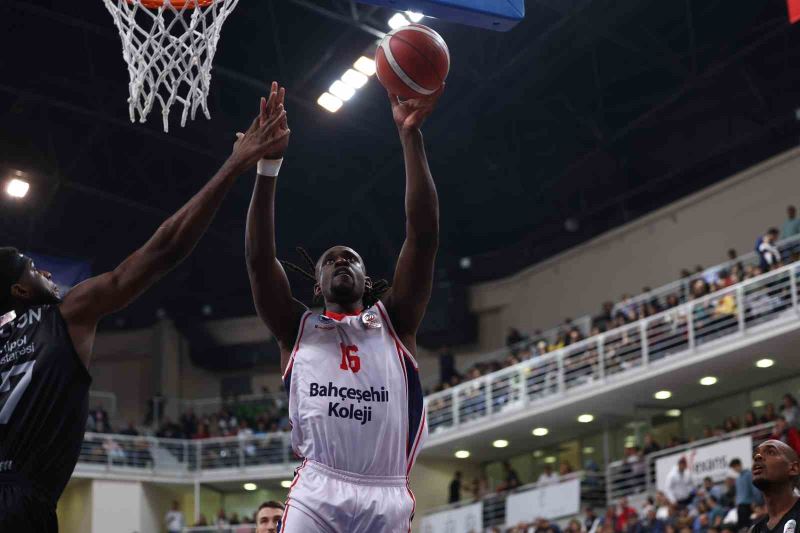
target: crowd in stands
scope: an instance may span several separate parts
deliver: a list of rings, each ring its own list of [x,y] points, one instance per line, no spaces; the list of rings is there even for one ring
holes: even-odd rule
[[[193,452],[186,457],[187,449],[180,443],[169,444],[162,442],[161,448],[168,451],[180,462],[188,462],[190,468],[195,468],[199,458],[202,468],[237,466],[243,461],[247,464],[277,463],[285,461],[287,453],[291,453],[284,440],[276,434],[289,432],[288,407],[285,393],[271,395],[267,392],[262,398],[245,402],[230,401],[215,412],[198,416],[190,409],[184,410],[177,422],[167,417],[163,418],[160,425],[154,428],[148,428],[144,436],[131,421],[121,430],[112,428],[108,413],[100,406],[90,411],[87,423],[87,432],[98,434],[84,439],[81,455],[81,462],[97,463],[144,468],[154,467],[154,460],[151,451],[153,444],[148,435],[164,439],[199,440],[227,437],[239,437],[237,442],[212,442],[203,446],[200,458]],[[111,434],[135,437],[131,439],[116,438]]]
[[[516,524],[506,529],[490,528],[493,533],[709,533],[738,532],[765,514],[762,496],[752,485],[752,473],[744,468],[740,459],[736,458],[730,462],[726,480],[716,484],[709,476],[699,480],[692,477],[685,458],[681,458],[667,477],[665,489],[648,498],[645,504],[637,509],[631,506],[625,496],[601,512],[591,507],[586,508],[583,520],[573,519],[563,531],[556,523],[541,518],[529,523]],[[774,423],[772,428],[757,436],[757,440],[774,439],[783,441],[800,454],[800,406],[794,396],[788,393],[782,397],[779,409],[772,403],[766,403],[760,416],[750,409],[743,417],[728,416],[717,426],[705,426],[701,438],[710,438],[768,423]],[[486,477],[477,478],[463,487],[461,473],[457,472],[449,487],[449,502],[486,500],[523,486],[519,475],[506,460],[502,463],[503,475],[492,490]],[[641,493],[645,488],[645,455],[697,440],[672,437],[663,448],[651,434],[646,433],[641,446],[627,446],[623,461],[632,478],[631,493]],[[574,471],[568,461],[562,461],[557,472],[548,463],[536,481],[537,485],[557,483]],[[590,461],[585,466],[588,471],[596,470],[597,466]],[[638,472],[640,485],[636,486]]]
[[[633,297],[625,293],[618,302],[605,302],[600,313],[593,318],[590,330],[585,332],[569,318],[565,319],[555,335],[545,336],[538,329],[530,336],[515,328],[509,328],[506,338],[506,355],[495,360],[476,363],[464,373],[457,372],[452,364],[443,364],[440,383],[425,393],[442,391],[460,384],[514,365],[578,343],[585,339],[626,325],[676,307],[683,303],[701,298],[790,263],[800,260],[800,244],[793,244],[778,251],[777,240],[800,235],[800,221],[795,206],[789,206],[786,220],[780,229],[771,228],[757,240],[755,248],[759,264],[743,264],[736,250],[728,250],[729,262],[717,269],[707,270],[698,265],[693,270],[685,269],[681,271],[681,278],[687,281],[668,294],[655,294],[651,297]],[[694,310],[695,324],[706,325],[719,333],[736,326],[735,318],[737,303],[733,294],[727,293]],[[620,333],[620,356],[606,364],[607,371],[618,371],[625,368],[625,344],[636,344],[635,334]],[[591,376],[592,356],[596,359],[597,355],[588,350],[584,357],[573,357],[572,365],[580,372]],[[674,319],[665,316],[663,324],[654,322],[649,328],[657,336],[666,326],[674,330],[684,324],[669,323]],[[442,361],[453,361],[452,355],[446,347],[439,356]],[[670,341],[666,340],[662,356],[675,347],[669,345]],[[643,287],[642,296],[652,293],[651,287]]]

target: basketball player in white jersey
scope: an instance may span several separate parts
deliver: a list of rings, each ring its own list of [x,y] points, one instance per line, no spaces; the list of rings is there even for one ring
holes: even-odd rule
[[[391,107],[403,150],[406,168],[406,195],[407,235],[398,260],[391,289],[376,298],[383,288],[373,284],[358,253],[344,245],[331,248],[313,265],[314,293],[324,300],[324,314],[314,313],[294,299],[283,267],[276,256],[274,217],[278,161],[261,162],[247,220],[246,252],[251,285],[257,312],[279,341],[285,386],[288,392],[293,449],[303,460],[290,489],[282,522],[282,533],[369,533],[409,531],[416,503],[408,485],[408,476],[427,432],[421,387],[415,361],[416,333],[431,295],[434,262],[438,246],[438,197],[426,158],[420,126],[433,110],[443,88],[429,98],[402,101],[390,94]],[[267,122],[284,99],[284,90],[273,83],[270,99],[261,121]]]

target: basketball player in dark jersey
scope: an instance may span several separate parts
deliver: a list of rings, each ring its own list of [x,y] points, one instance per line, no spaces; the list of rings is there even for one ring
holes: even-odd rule
[[[161,225],[149,241],[112,271],[86,280],[62,297],[48,272],[38,269],[34,261],[12,248],[0,248],[0,317],[6,317],[0,325],[0,532],[16,533],[23,532],[47,533],[58,531],[55,508],[77,462],[87,419],[88,392],[91,381],[88,371],[98,322],[102,317],[124,308],[189,255],[206,230],[237,176],[254,166],[260,159],[284,152],[290,138],[282,106],[268,123],[255,119],[245,134],[239,134],[231,155],[209,182],[185,205]],[[266,108],[267,102],[262,97],[261,108]]]
[[[768,515],[755,523],[751,528],[751,533],[796,533],[800,516],[800,502],[795,491],[800,477],[800,463],[797,452],[784,442],[776,440],[768,440],[758,446],[754,451],[752,471],[753,479],[753,485],[763,493]]]

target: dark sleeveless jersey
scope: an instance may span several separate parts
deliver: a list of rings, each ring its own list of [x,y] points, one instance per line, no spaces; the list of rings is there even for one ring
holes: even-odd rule
[[[15,472],[28,479],[39,495],[55,504],[63,491],[76,465],[86,425],[88,410],[88,393],[91,377],[76,353],[65,322],[57,306],[42,306],[29,309],[9,323],[0,328],[0,472]]]

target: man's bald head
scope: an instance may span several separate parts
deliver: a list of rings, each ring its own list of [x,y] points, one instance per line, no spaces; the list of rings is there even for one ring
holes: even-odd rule
[[[753,485],[765,492],[777,487],[785,486],[792,490],[800,476],[800,460],[796,451],[784,442],[777,440],[767,440],[756,447],[753,456]]]

